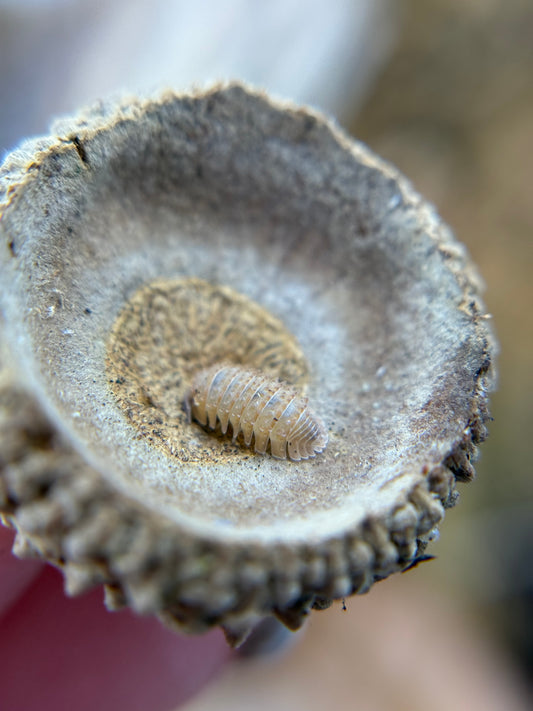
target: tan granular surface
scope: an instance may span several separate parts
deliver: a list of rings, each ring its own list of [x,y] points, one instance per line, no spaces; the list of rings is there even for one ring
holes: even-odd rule
[[[183,403],[195,373],[218,362],[240,364],[255,368],[303,389],[308,376],[308,365],[296,340],[279,321],[256,303],[227,286],[217,286],[197,278],[172,280],[157,280],[139,289],[121,311],[109,336],[107,347],[107,368],[110,388],[132,425],[152,443],[174,456],[189,459],[190,428],[198,425],[188,423]],[[223,447],[233,447],[228,442]]]

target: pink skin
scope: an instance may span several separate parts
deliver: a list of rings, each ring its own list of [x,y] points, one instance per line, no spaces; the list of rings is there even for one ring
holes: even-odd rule
[[[231,656],[222,634],[218,630],[201,637],[182,637],[163,627],[156,619],[139,617],[128,611],[109,613],[103,605],[103,592],[97,589],[77,598],[66,598],[61,574],[53,568],[34,561],[19,561],[10,552],[14,533],[0,526],[0,696],[2,708],[29,711],[56,711],[61,708],[79,711],[147,711],[171,711],[188,699],[208,682]]]

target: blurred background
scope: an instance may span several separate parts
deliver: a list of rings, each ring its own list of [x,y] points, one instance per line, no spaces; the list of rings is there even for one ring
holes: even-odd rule
[[[524,709],[530,707],[533,672],[533,478],[531,474],[533,307],[533,7],[531,0],[161,0],[0,0],[0,156],[31,134],[46,133],[52,118],[112,94],[153,93],[167,86],[180,90],[228,78],[244,79],[278,96],[314,106],[335,116],[347,130],[397,166],[437,208],[469,250],[487,284],[486,303],[501,345],[498,391],[493,395],[490,439],[482,446],[476,482],[461,486],[460,504],[446,514],[439,541],[430,548],[436,559],[375,587],[370,594],[316,614],[280,655],[238,660],[186,707],[191,711],[214,709],[358,709]]]

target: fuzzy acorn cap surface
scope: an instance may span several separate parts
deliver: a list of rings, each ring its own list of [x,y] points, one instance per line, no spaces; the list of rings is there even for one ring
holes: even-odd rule
[[[7,352],[0,390],[0,512],[17,531],[15,550],[19,555],[38,555],[64,568],[67,591],[75,594],[102,582],[110,609],[126,605],[194,633],[220,624],[234,645],[262,618],[275,613],[291,630],[299,627],[309,611],[370,587],[373,582],[414,562],[455,497],[455,479],[472,479],[474,447],[484,438],[494,345],[480,297],[481,284],[467,254],[432,209],[396,170],[317,113],[282,103],[240,85],[231,84],[202,92],[100,105],[73,119],[57,122],[50,137],[27,142],[7,158],[0,173],[0,269],[3,342]],[[276,459],[190,421],[182,405],[196,373],[219,362],[257,369],[299,390],[325,425],[329,441],[326,450],[309,460]]]

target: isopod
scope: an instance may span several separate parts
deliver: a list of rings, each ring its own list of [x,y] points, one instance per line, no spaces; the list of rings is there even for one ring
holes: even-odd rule
[[[218,364],[197,373],[185,401],[185,407],[189,418],[214,430],[219,422],[223,435],[231,424],[234,443],[242,430],[245,445],[250,447],[254,436],[254,448],[257,453],[265,454],[269,442],[272,456],[281,459],[289,458],[295,461],[312,457],[326,449],[328,438],[324,423],[308,409],[308,399],[299,395],[287,384],[272,378],[257,370],[222,364]]]

